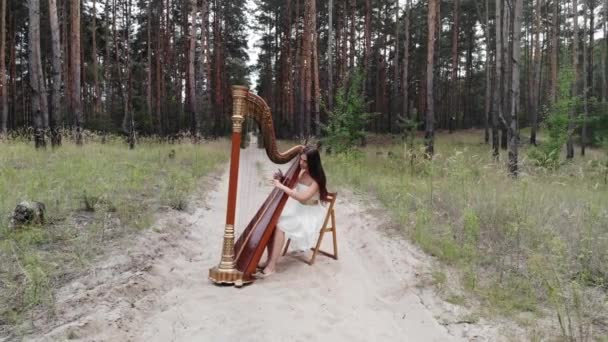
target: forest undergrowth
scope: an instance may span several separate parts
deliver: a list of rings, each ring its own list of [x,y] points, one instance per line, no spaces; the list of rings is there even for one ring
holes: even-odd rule
[[[540,318],[547,318],[557,329],[544,331],[545,336],[557,335],[567,340],[585,341],[608,335],[608,186],[606,177],[608,170],[608,156],[601,150],[589,150],[586,156],[565,163],[558,168],[543,168],[525,158],[521,161],[519,178],[514,179],[506,173],[504,152],[498,162],[492,158],[490,148],[481,141],[482,131],[464,131],[453,134],[437,135],[437,153],[432,160],[425,158],[422,140],[418,138],[409,147],[400,140],[383,137],[370,137],[367,147],[342,154],[324,156],[331,187],[347,186],[360,193],[370,193],[386,207],[403,234],[441,262],[431,277],[443,298],[455,304],[473,307],[479,315],[515,318],[525,326],[533,327]]]
[[[19,138],[0,142],[0,333],[26,320],[28,311],[33,308],[47,308],[52,315],[53,290],[72,279],[105,253],[108,246],[149,228],[153,222],[155,213],[162,209],[188,210],[190,196],[200,183],[200,178],[215,171],[228,160],[228,141],[222,140],[194,144],[187,141],[171,143],[160,143],[154,139],[141,139],[135,150],[129,150],[120,137],[95,137],[80,147],[67,140],[59,149],[34,149],[29,141]],[[13,229],[9,228],[10,217],[16,205],[23,200],[42,202],[46,209],[44,223]]]

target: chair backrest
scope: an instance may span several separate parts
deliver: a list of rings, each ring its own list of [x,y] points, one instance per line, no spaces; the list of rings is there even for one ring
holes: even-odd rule
[[[335,203],[337,196],[337,192],[329,192],[327,198],[328,196],[328,201],[329,205],[327,208],[326,216],[324,221],[323,226],[325,226],[326,225],[330,215],[332,213]]]
[[[328,210],[334,209],[333,208],[337,195],[337,192],[329,192],[327,196],[329,205]]]

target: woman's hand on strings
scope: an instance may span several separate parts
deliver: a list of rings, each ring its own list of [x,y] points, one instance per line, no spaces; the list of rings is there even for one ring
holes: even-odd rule
[[[283,180],[284,176],[282,173],[282,172],[279,168],[278,171],[273,174],[273,179],[281,181]]]

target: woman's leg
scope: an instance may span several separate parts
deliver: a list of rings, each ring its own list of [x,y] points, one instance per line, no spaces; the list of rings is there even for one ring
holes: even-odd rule
[[[267,265],[264,269],[264,274],[269,274],[275,271],[276,264],[281,253],[284,241],[285,233],[277,227],[274,233],[274,236],[272,244],[273,244],[272,248],[270,252]]]
[[[273,233],[273,234],[269,240],[268,244],[267,245],[267,250],[266,261],[264,262],[260,262],[258,265],[258,267],[263,269],[267,266],[270,259],[270,255],[271,255],[273,249],[276,232],[278,229],[277,227]]]

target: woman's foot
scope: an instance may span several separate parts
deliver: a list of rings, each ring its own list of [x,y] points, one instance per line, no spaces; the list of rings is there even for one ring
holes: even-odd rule
[[[267,261],[265,262],[259,263],[256,268],[260,271],[265,269],[267,267],[268,263]]]
[[[265,278],[271,275],[275,272],[274,268],[266,267],[265,267],[262,272],[259,272],[262,274],[262,278]]]

